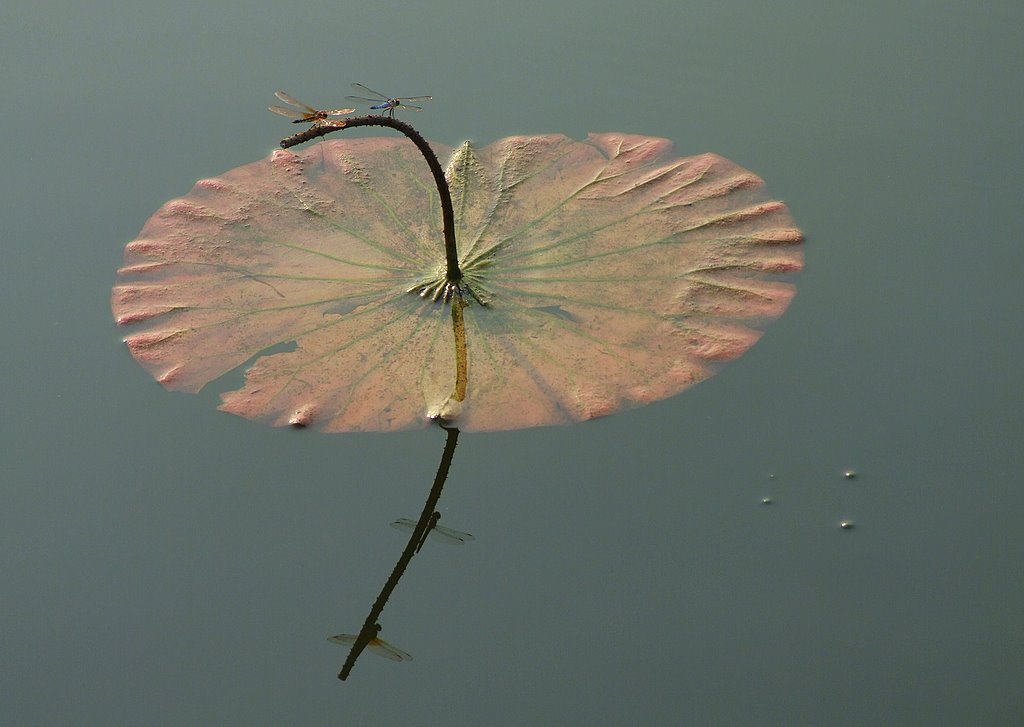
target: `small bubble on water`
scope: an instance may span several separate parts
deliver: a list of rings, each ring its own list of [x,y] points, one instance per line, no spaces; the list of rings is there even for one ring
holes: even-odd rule
[[[769,497],[764,497],[760,500],[762,504],[767,506],[773,504],[773,498]]]
[[[841,520],[839,523],[840,528],[846,530],[850,530],[854,528],[854,522],[851,520]]]
[[[843,477],[847,479],[855,479],[857,476],[857,472],[851,469],[848,469],[843,472]]]

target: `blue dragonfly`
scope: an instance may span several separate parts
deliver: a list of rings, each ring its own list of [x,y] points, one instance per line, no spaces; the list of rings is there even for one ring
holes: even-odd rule
[[[410,105],[405,101],[428,101],[432,99],[430,95],[400,98],[387,96],[358,83],[353,83],[352,87],[357,91],[367,94],[367,96],[346,96],[345,99],[359,104],[369,105],[371,110],[380,110],[382,114],[386,114],[393,117],[396,109],[406,109],[419,112],[424,109],[420,106]]]
[[[340,120],[330,119],[329,116],[340,116],[354,112],[355,108],[328,109],[328,110],[318,109],[299,101],[282,90],[277,90],[275,94],[276,98],[296,108],[288,108],[276,105],[267,107],[270,111],[292,119],[292,123],[311,123],[312,127],[337,124]]]

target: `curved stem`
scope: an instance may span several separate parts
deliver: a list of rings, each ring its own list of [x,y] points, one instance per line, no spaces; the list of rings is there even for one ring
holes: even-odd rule
[[[435,510],[448,475],[458,440],[459,432],[458,428],[446,428],[447,438],[432,488],[425,503],[418,521],[408,542],[385,585],[373,605],[360,631],[338,676],[341,681],[346,680],[363,650],[382,628],[377,621],[394,589],[431,528],[436,524]]]
[[[363,126],[383,126],[395,129],[406,135],[416,146],[424,157],[431,171],[440,196],[446,256],[446,282],[457,287],[463,277],[459,266],[454,224],[454,214],[450,191],[442,168],[436,156],[425,139],[410,125],[392,117],[381,115],[368,115],[311,127],[304,131],[282,140],[279,145],[285,149],[342,129]]]

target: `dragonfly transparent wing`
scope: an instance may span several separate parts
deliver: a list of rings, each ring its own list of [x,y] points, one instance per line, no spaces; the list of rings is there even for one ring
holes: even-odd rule
[[[423,107],[405,103],[408,101],[425,101],[432,100],[432,96],[426,95],[428,96],[422,96],[402,97],[391,99],[391,101],[396,109],[406,109],[414,111],[422,111]]]
[[[327,638],[332,642],[344,645],[351,645],[355,643],[357,636],[352,634],[339,634]]]
[[[438,525],[434,525],[428,533],[428,537],[430,537],[441,542],[453,545],[460,545],[475,539],[473,535],[442,526]],[[411,533],[416,527],[417,521],[407,518],[400,518],[390,524],[396,529]]]
[[[310,106],[294,98],[282,90],[275,91],[275,96],[280,100],[295,107],[303,109],[308,113],[317,113],[319,110],[314,107]]]
[[[383,640],[378,638],[371,638],[367,644],[369,649],[380,656],[395,661],[407,661],[412,660],[412,656]],[[344,645],[351,645],[355,643],[357,636],[352,634],[339,634],[328,638],[329,641]]]
[[[267,108],[272,112],[297,120],[305,120],[310,118],[310,113],[303,112],[293,109],[286,108],[281,106],[274,105]]]
[[[378,638],[370,639],[368,647],[373,652],[385,658],[395,661],[410,661],[413,657],[409,654]]]
[[[346,96],[346,100],[351,100],[373,104],[379,103],[382,101],[389,101],[392,99],[362,84],[357,83],[353,83],[352,88],[361,93],[369,94],[369,98],[360,96]]]
[[[444,542],[449,542],[453,544],[461,544],[470,541],[475,540],[475,537],[471,534],[459,531],[439,525],[435,525],[431,532]]]

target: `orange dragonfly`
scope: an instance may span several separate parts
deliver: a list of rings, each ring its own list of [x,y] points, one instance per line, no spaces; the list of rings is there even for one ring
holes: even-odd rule
[[[393,646],[382,639],[377,637],[373,637],[368,640],[366,645],[373,652],[385,658],[395,661],[410,661],[413,657],[409,654]],[[358,636],[351,634],[339,634],[328,638],[329,641],[344,645],[352,645],[356,643]]]
[[[282,90],[275,91],[276,98],[296,108],[289,108],[276,105],[267,107],[270,111],[292,119],[292,123],[311,123],[312,127],[334,125],[341,123],[341,120],[328,118],[332,116],[340,116],[354,112],[355,108],[345,108],[324,110],[315,108],[299,101]]]

